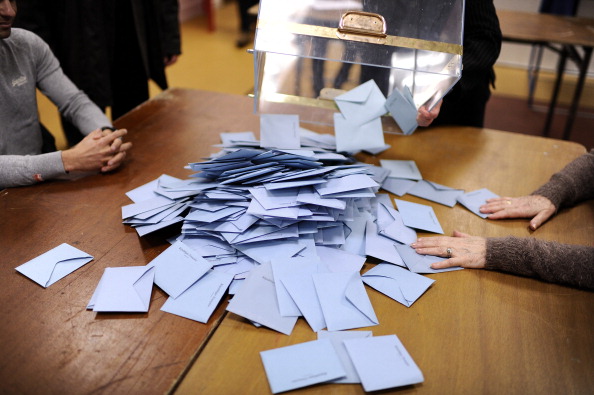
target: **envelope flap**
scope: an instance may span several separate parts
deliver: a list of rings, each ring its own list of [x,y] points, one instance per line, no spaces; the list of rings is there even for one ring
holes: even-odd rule
[[[347,300],[371,321],[376,324],[378,324],[378,320],[376,316],[360,276],[358,273],[353,273],[349,281],[345,290],[345,296]]]
[[[374,86],[373,79],[347,92],[336,97],[335,101],[355,103],[361,104],[366,102],[370,96],[373,90]]]

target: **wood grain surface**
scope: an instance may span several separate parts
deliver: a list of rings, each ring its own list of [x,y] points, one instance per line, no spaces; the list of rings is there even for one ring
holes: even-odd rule
[[[374,335],[397,334],[424,374],[425,383],[383,392],[405,394],[590,394],[594,386],[594,293],[502,273],[474,270],[428,275],[437,281],[411,308],[407,308],[371,288],[367,289],[381,325],[363,329],[374,331]],[[376,157],[360,156],[366,162],[377,163],[379,159],[398,159],[415,160],[425,179],[469,191],[485,187],[501,195],[518,196],[530,193],[571,160],[585,152],[584,147],[574,143],[510,133],[469,128],[437,128],[417,131],[413,136],[386,136],[391,149]],[[229,313],[178,387],[175,394],[265,394],[270,392],[259,352],[315,339],[316,335],[301,318],[293,333],[287,336],[265,328],[257,328],[239,316]],[[585,203],[569,210],[563,210],[551,221],[535,232],[529,232],[527,220],[490,221],[481,219],[459,205],[451,208],[406,195],[402,199],[432,206],[447,235],[455,229],[476,235],[533,237],[594,246],[594,202]],[[361,385],[323,384],[291,392],[307,394],[364,394]],[[369,261],[364,270],[375,264]]]

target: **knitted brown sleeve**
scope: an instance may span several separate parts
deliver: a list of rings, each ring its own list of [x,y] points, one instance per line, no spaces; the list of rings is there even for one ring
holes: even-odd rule
[[[503,271],[526,276],[536,277],[549,282],[560,283],[582,288],[594,289],[594,247],[564,244],[531,238],[517,238],[512,236],[503,238],[487,238],[486,269]]]
[[[592,151],[579,157],[559,172],[553,175],[549,181],[531,194],[538,195],[546,197],[554,204],[557,209],[564,206],[571,206],[581,201],[592,199],[594,198],[594,149]]]

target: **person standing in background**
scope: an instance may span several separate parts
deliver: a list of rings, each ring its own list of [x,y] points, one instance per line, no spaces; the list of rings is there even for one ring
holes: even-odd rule
[[[102,109],[111,108],[112,119],[118,118],[149,98],[148,80],[152,79],[162,90],[168,87],[164,67],[174,64],[181,51],[177,0],[64,0],[56,3],[40,0],[19,0],[19,16],[14,25],[35,32],[46,41],[60,62],[65,74]],[[74,145],[85,136],[76,128],[62,117],[62,124],[69,144]]]
[[[252,38],[251,35],[252,25],[256,18],[248,12],[251,7],[259,3],[259,0],[237,0],[238,12],[239,16],[240,28],[239,36],[236,42],[236,47],[241,48],[249,44]]]

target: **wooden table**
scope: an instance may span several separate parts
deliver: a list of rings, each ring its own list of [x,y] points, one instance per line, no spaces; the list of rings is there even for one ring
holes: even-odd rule
[[[549,48],[559,54],[554,88],[551,99],[543,132],[545,136],[549,135],[566,64],[568,59],[572,60],[578,69],[578,80],[570,106],[568,116],[564,130],[563,139],[569,139],[579,104],[594,45],[594,19],[563,16],[540,13],[534,13],[505,10],[497,10],[504,41],[534,45]],[[578,48],[582,48],[583,54],[579,52]],[[536,63],[541,63],[539,58]],[[538,72],[538,68],[532,72]]]
[[[210,146],[219,141],[219,132],[258,130],[258,121],[248,97],[176,89],[167,91],[118,120],[117,126],[127,128],[134,147],[124,167],[113,174],[93,176],[73,182],[53,182],[26,188],[13,188],[0,192],[0,250],[2,254],[0,285],[2,324],[0,328],[0,393],[159,394],[166,392],[212,394],[270,394],[258,352],[316,338],[302,319],[290,337],[265,328],[258,329],[234,314],[224,315],[225,301],[206,325],[159,311],[167,296],[155,289],[148,314],[98,314],[84,309],[105,267],[144,265],[165,249],[167,232],[139,238],[133,229],[121,224],[120,207],[129,202],[124,193],[165,173],[183,178],[190,174],[182,167],[218,149]],[[400,393],[513,394],[590,393],[594,387],[594,293],[495,272],[466,270],[429,276],[438,281],[409,309],[368,288],[380,325],[369,329],[376,335],[397,334],[425,375],[424,384],[394,390]],[[415,160],[426,179],[469,190],[485,187],[503,195],[521,195],[533,190],[585,149],[576,143],[466,127],[420,130],[410,137],[387,136],[394,148],[378,157],[363,158],[374,163],[378,158]],[[65,241],[94,256],[95,260],[45,290],[18,273],[13,268]],[[526,220],[494,222],[483,220],[459,206],[450,208],[431,203],[447,234],[454,229],[489,236],[508,235],[529,236]],[[554,219],[531,236],[592,245],[593,202],[560,212]],[[360,385],[323,385],[302,389],[299,393],[363,393]],[[406,200],[429,204],[420,199],[405,195]]]

